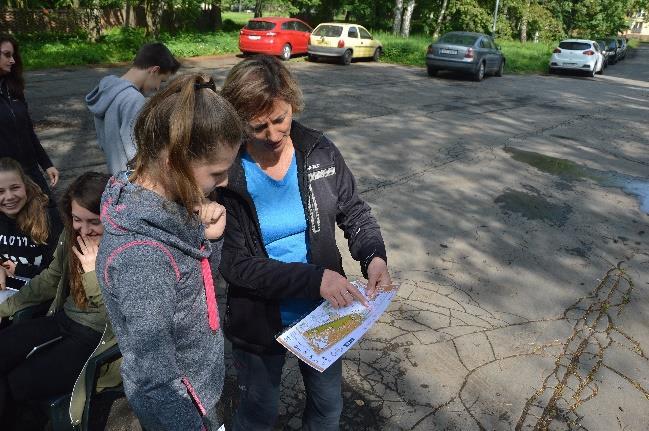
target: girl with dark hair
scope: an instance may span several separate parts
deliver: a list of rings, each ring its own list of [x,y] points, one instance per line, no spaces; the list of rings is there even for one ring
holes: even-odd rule
[[[242,126],[234,108],[216,92],[214,81],[199,75],[191,75],[177,79],[146,103],[134,125],[137,148],[133,171],[123,172],[112,179],[102,199],[102,218],[107,228],[97,259],[99,280],[112,326],[123,355],[121,371],[126,395],[142,426],[152,430],[192,430],[215,429],[219,425],[214,408],[220,396],[224,378],[223,338],[218,317],[213,272],[218,268],[225,218],[224,207],[205,198],[214,188],[227,185],[227,173],[238,151],[242,134]]]
[[[49,199],[33,181],[25,175],[19,163],[9,158],[0,158],[0,256],[3,268],[9,277],[7,282],[10,288],[19,288],[27,281],[35,276],[48,266],[52,259],[62,227],[58,212],[55,206],[48,206]]]
[[[15,420],[12,416],[16,410],[11,404],[37,400],[43,400],[71,391],[78,375],[90,355],[97,345],[106,326],[106,313],[95,273],[95,262],[99,243],[104,231],[99,214],[101,194],[109,177],[99,173],[86,173],[77,178],[70,186],[63,197],[61,210],[64,220],[65,230],[62,234],[52,262],[49,267],[32,279],[17,293],[0,304],[0,318],[7,318],[25,307],[53,300],[46,317],[28,320],[12,325],[0,332],[0,424],[10,424]],[[5,272],[0,270],[0,288],[6,287]],[[48,346],[30,354],[33,348],[51,342]]]
[[[0,34],[0,157],[11,157],[20,163],[25,173],[35,181],[44,193],[50,195],[50,186],[53,187],[58,183],[59,173],[44,150],[35,132],[24,95],[24,89],[23,66],[18,43],[12,36]],[[44,170],[49,179],[49,185],[40,169]]]

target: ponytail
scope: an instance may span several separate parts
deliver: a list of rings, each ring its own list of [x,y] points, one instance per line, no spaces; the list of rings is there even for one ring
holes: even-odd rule
[[[165,185],[165,189],[191,214],[195,205],[201,202],[203,194],[193,177],[190,163],[197,160],[214,158],[220,147],[236,148],[240,145],[243,129],[242,124],[234,108],[222,97],[216,93],[216,87],[212,79],[201,75],[187,75],[178,78],[171,82],[167,88],[154,96],[145,104],[135,123],[135,138],[137,149],[131,181],[143,177],[149,177]]]

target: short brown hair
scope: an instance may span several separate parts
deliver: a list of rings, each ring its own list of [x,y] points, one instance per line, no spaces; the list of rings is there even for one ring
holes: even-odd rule
[[[50,234],[50,225],[47,207],[48,206],[49,198],[32,179],[25,174],[20,164],[12,158],[4,157],[0,159],[0,172],[14,172],[18,174],[25,186],[27,201],[25,205],[18,213],[16,217],[16,224],[19,230],[30,238],[37,244],[46,244]]]
[[[304,106],[302,92],[293,74],[275,57],[264,55],[258,55],[244,60],[232,67],[225,80],[221,93],[235,108],[243,120],[247,123],[257,116],[270,112],[276,99],[282,100],[291,105],[294,113],[300,113]]]
[[[150,175],[167,185],[171,194],[191,214],[195,205],[199,203],[203,195],[190,170],[190,162],[203,159],[212,160],[220,147],[237,148],[241,143],[243,128],[241,122],[235,110],[229,102],[217,94],[214,82],[211,78],[196,74],[177,77],[165,89],[154,96],[145,104],[136,121],[134,133],[137,148],[131,180],[144,176]],[[161,153],[168,150],[168,166],[162,166]]]
[[[181,66],[178,61],[164,44],[159,42],[144,44],[139,50],[133,62],[133,66],[139,69],[147,69],[150,67],[158,66],[161,74],[175,74]]]

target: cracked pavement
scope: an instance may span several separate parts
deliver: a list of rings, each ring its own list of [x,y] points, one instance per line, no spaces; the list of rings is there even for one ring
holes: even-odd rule
[[[381,319],[345,356],[343,394],[346,399],[340,428],[348,430],[649,430],[649,304],[646,299],[649,286],[649,217],[625,183],[631,177],[646,194],[649,175],[649,45],[645,45],[595,79],[572,76],[520,76],[490,77],[480,84],[448,74],[430,79],[424,69],[362,62],[346,67],[325,63],[289,62],[305,92],[306,108],[300,119],[308,126],[323,130],[336,142],[356,176],[359,191],[370,204],[383,230],[393,279],[403,283],[398,296]],[[28,73],[28,98],[39,136],[61,172],[64,184],[86,169],[104,169],[102,155],[95,145],[93,124],[81,98],[102,75],[124,69],[81,68]],[[296,359],[291,357],[284,372],[278,429],[299,429],[304,397]],[[187,59],[183,71],[205,71],[221,82],[237,57]],[[140,429],[123,399],[116,401],[110,413],[108,430]],[[226,420],[236,404],[236,383],[230,366],[221,405]],[[347,253],[342,235],[339,240],[348,277],[359,277],[360,270]],[[593,171],[621,181],[603,181]]]

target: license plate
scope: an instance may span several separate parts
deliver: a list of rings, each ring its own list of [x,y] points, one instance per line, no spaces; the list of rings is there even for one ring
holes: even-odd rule
[[[457,55],[458,51],[456,50],[444,49],[442,48],[438,50],[440,54],[444,54]]]
[[[254,35],[250,35],[247,37],[251,40],[259,40],[261,37],[262,36]]]
[[[575,67],[578,65],[575,63],[563,63],[564,66],[571,67]]]

